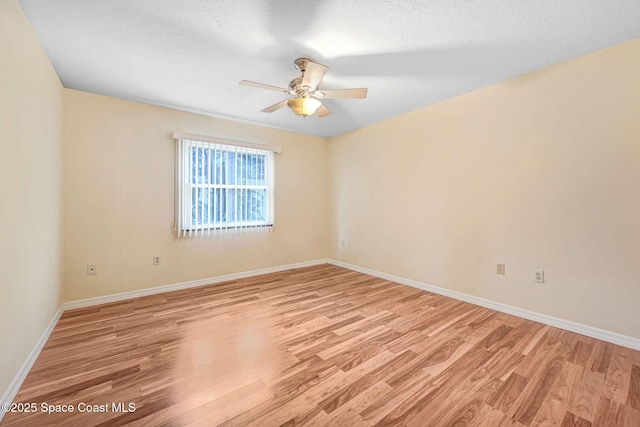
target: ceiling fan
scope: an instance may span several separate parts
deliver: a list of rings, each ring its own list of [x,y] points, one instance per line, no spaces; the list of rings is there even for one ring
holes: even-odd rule
[[[328,70],[328,67],[315,62],[307,57],[294,60],[295,68],[302,73],[301,77],[296,78],[290,81],[288,88],[279,87],[246,80],[239,81],[241,85],[260,88],[274,91],[283,92],[294,96],[264,109],[260,112],[270,113],[287,106],[296,114],[303,117],[307,117],[316,114],[321,118],[332,113],[320,100],[325,99],[343,99],[347,98],[358,99],[363,99],[367,97],[367,88],[334,89],[330,90],[319,89],[319,85],[323,77]]]

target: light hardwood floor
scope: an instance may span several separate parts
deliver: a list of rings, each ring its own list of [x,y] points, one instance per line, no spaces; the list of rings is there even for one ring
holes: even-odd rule
[[[38,404],[36,413],[7,413],[1,426],[214,426],[285,426],[302,425],[327,426],[640,426],[640,352],[330,265],[322,265],[65,312],[14,401]],[[47,414],[40,412],[42,403],[73,405],[75,412]],[[82,405],[108,405],[109,413],[78,412]],[[112,403],[135,404],[135,412],[113,412]]]

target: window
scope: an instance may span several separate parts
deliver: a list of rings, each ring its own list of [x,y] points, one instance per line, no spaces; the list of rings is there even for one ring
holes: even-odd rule
[[[176,161],[177,181],[177,230],[179,236],[190,236],[220,230],[241,230],[260,227],[271,227],[274,223],[273,183],[274,161],[272,151],[256,148],[250,146],[230,145],[226,143],[210,142],[180,138],[176,138],[178,142]]]

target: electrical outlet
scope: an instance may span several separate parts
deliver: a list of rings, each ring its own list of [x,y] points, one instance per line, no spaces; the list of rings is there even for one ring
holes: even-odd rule
[[[498,263],[497,265],[496,274],[501,275],[505,275],[505,264]]]
[[[87,275],[96,275],[97,273],[97,266],[93,264],[89,264],[88,266],[87,264]]]
[[[544,283],[544,271],[535,271],[534,274],[534,282],[540,283]]]
[[[160,265],[161,261],[161,257],[159,256],[153,256],[153,265]]]

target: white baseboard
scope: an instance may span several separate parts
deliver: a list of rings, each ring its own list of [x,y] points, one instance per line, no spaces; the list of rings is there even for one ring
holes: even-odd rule
[[[498,311],[566,330],[615,344],[636,350],[640,350],[640,339],[616,333],[590,326],[535,312],[485,299],[459,292],[450,290],[381,272],[331,259],[327,263],[334,265],[416,288]]]
[[[292,269],[324,264],[328,263],[327,259],[315,260],[285,265],[260,269],[214,277],[149,288],[97,297],[67,302],[62,305],[64,310],[88,307],[90,306],[113,302],[151,295],[184,289],[202,286],[266,274],[284,271]]]
[[[36,344],[28,356],[11,383],[0,399],[0,403],[9,403],[13,401],[24,381],[38,357],[61,316],[64,310],[61,305],[41,335]],[[6,413],[6,412],[0,409],[0,422]]]

